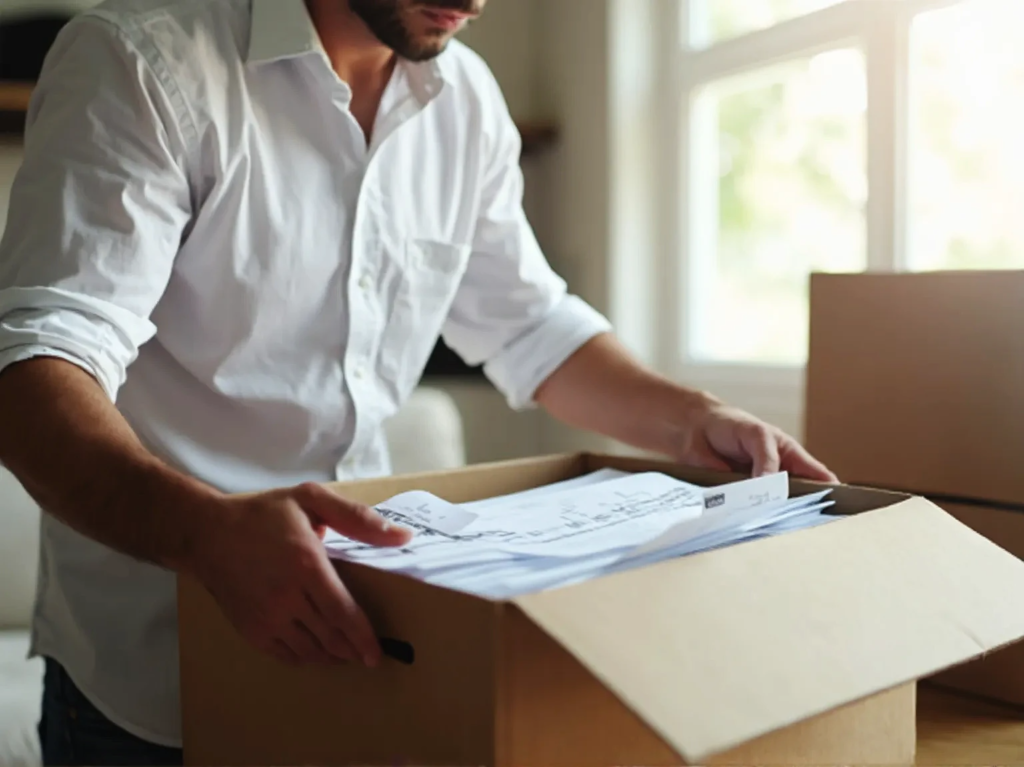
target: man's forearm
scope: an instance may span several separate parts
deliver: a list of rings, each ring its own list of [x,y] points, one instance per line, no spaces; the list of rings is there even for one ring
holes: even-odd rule
[[[695,412],[715,400],[705,393],[684,388],[650,371],[639,364],[612,334],[605,334],[595,338],[578,350],[538,389],[534,400],[554,417],[567,425],[595,432],[633,446],[667,455],[674,455],[685,439],[689,412]]]
[[[72,364],[52,358],[38,358],[10,366],[0,377],[0,461],[17,476],[39,505],[80,533],[135,558],[173,569],[186,569],[200,530],[209,518],[218,514],[219,492],[168,467],[146,449],[94,379]]]

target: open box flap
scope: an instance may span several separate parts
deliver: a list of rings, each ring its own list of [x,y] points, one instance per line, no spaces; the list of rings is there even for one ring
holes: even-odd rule
[[[767,733],[900,684],[918,679],[1024,637],[1024,564],[924,499],[914,498],[884,509],[860,514],[818,528],[676,560],[566,588],[521,597],[513,601],[533,621],[569,651],[686,760],[693,764]]]

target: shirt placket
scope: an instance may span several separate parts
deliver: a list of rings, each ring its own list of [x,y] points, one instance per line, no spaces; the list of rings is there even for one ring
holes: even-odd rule
[[[343,367],[355,423],[352,440],[342,460],[340,475],[352,474],[365,454],[373,437],[371,412],[379,395],[373,356],[375,342],[383,323],[383,307],[379,298],[377,287],[380,252],[382,245],[377,216],[369,213],[369,209],[376,206],[376,193],[367,173],[364,177],[358,200],[351,255],[350,274],[346,284],[346,297],[349,320]]]
[[[381,187],[384,176],[380,169],[387,164],[387,145],[402,125],[416,116],[424,107],[409,94],[379,121],[371,141],[355,208],[349,277],[347,283],[348,338],[343,366],[355,422],[352,440],[339,465],[338,478],[356,474],[374,440],[379,438],[379,420],[374,414],[379,405],[381,382],[377,380],[378,373],[373,363],[373,356],[385,319],[386,309],[380,297],[378,286],[384,248],[382,227],[388,226],[382,202],[384,196]],[[349,112],[348,118],[355,121]]]

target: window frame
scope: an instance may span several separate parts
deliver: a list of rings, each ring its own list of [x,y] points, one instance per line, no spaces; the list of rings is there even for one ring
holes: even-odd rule
[[[663,145],[675,149],[674,161],[663,163],[662,212],[667,247],[659,272],[666,277],[664,329],[658,351],[662,368],[686,385],[708,390],[798,432],[802,418],[804,366],[696,360],[691,341],[698,269],[709,264],[699,258],[701,238],[715,235],[699,229],[713,218],[700,215],[701,193],[696,157],[695,108],[700,89],[724,79],[835,48],[856,47],[864,54],[867,86],[866,145],[868,198],[865,210],[867,271],[900,272],[907,264],[909,57],[911,26],[916,15],[971,0],[848,0],[767,27],[706,45],[693,42],[690,22],[699,4],[715,0],[678,0],[663,4],[668,17],[662,20],[662,50],[666,51]]]

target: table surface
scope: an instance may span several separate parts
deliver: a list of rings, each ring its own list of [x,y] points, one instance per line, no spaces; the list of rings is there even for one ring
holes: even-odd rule
[[[961,696],[921,684],[918,697],[918,744],[917,765],[923,765],[954,767],[958,765],[1024,765],[1024,711],[995,705],[975,699]]]

